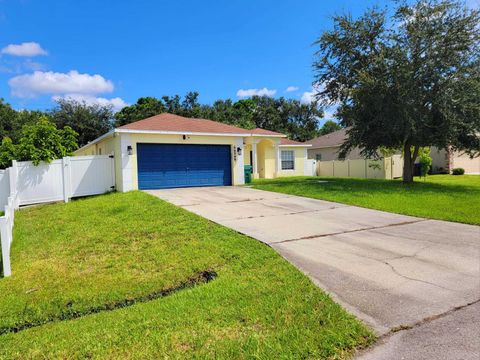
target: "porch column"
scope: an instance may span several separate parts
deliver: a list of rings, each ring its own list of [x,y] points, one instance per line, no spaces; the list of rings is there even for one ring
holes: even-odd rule
[[[254,140],[252,143],[252,150],[253,170],[253,174],[252,174],[254,179],[258,179],[259,177],[258,169],[257,162],[258,164],[257,151],[257,144]]]
[[[279,144],[275,144],[275,177],[278,177],[280,172],[281,165],[280,150]]]
[[[236,139],[236,143],[234,151],[236,154],[235,173],[233,185],[241,185],[245,184],[244,171],[244,152],[245,150],[242,137],[240,137]]]

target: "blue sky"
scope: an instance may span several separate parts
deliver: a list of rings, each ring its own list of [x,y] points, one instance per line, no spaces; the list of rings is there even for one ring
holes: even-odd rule
[[[201,101],[210,103],[219,98],[237,99],[258,92],[273,96],[283,96],[307,100],[313,78],[311,66],[315,49],[312,44],[322,31],[330,28],[330,15],[347,11],[357,16],[372,4],[384,6],[388,1],[322,0],[313,1],[303,0],[185,1],[98,1],[0,0],[0,95],[15,108],[42,109],[53,107],[53,98],[67,96],[92,102],[112,103],[116,107],[133,103],[142,96],[182,95],[191,90],[199,91]]]

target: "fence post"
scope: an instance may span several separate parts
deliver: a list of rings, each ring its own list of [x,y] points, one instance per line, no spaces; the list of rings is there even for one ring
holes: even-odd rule
[[[0,230],[1,244],[2,256],[3,272],[3,276],[6,277],[11,276],[10,253],[10,241],[9,232],[11,232],[7,223],[6,218],[9,215],[6,213],[0,220]],[[4,209],[7,211],[7,208]]]
[[[64,200],[66,203],[68,202],[70,197],[71,179],[71,174],[70,157],[66,157],[62,158],[62,162],[63,184],[63,194]]]
[[[13,206],[14,209],[18,209],[19,205],[18,204],[17,197],[18,173],[18,165],[16,160],[12,160],[12,166],[8,169],[9,177],[10,196],[15,200]]]

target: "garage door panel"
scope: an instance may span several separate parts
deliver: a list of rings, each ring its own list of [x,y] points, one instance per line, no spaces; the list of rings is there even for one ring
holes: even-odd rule
[[[205,186],[231,185],[231,158],[229,145],[200,145],[168,144],[137,144],[138,184],[140,189],[149,189],[183,187]]]

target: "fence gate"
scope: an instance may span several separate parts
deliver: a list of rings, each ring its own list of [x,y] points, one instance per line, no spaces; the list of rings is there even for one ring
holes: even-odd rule
[[[100,194],[113,190],[115,184],[114,161],[113,157],[106,155],[97,155],[93,156],[86,156],[66,157],[62,159],[55,160],[48,164],[42,163],[36,167],[30,162],[17,162],[12,165],[17,168],[18,176],[16,187],[20,205],[24,205],[57,201],[68,201],[68,199],[75,197]]]

